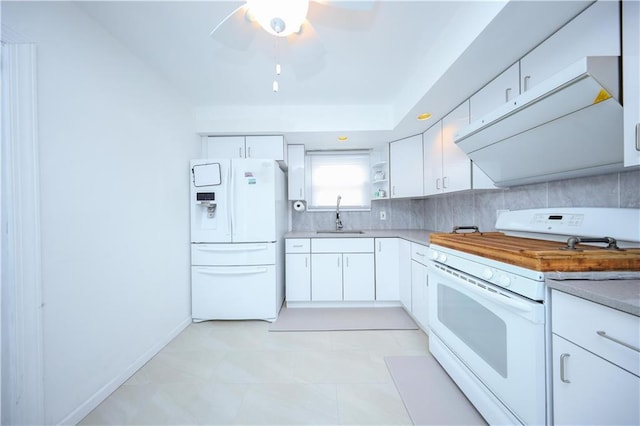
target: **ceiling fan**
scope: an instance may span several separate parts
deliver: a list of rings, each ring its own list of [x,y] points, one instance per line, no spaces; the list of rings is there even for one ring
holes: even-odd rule
[[[325,49],[311,22],[324,26],[355,31],[364,30],[370,26],[375,16],[374,1],[300,0],[247,0],[215,26],[209,35],[225,47],[240,51],[247,51],[253,46],[256,39],[261,40],[262,44],[258,49],[268,50],[268,43],[273,42],[279,43],[280,49],[300,80],[306,78],[322,69]]]

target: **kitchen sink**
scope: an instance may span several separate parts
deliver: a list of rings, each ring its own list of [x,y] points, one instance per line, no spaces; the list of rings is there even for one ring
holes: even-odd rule
[[[321,230],[316,232],[318,233],[316,234],[364,234],[364,231],[358,230]]]

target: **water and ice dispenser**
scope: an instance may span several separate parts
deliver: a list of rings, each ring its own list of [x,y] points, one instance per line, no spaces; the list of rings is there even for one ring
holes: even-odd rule
[[[192,205],[192,234],[194,230],[198,233],[197,229],[204,230],[212,230],[218,228],[218,218],[220,210],[218,204],[223,197],[224,190],[222,184],[221,163],[205,162],[206,163],[194,164],[191,169],[192,175],[192,185],[191,189]]]

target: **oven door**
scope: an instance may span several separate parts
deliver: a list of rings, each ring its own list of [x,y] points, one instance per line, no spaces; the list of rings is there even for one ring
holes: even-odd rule
[[[479,279],[432,261],[429,272],[429,323],[431,330],[462,363],[502,404],[524,424],[545,424],[545,376],[544,305],[524,298]],[[483,407],[477,407],[482,414]]]

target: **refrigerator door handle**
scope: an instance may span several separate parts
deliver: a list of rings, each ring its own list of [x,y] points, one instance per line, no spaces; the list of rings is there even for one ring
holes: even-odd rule
[[[229,252],[250,251],[254,251],[267,250],[268,247],[267,244],[244,244],[240,245],[226,245],[222,246],[210,245],[195,248],[199,251],[208,252]]]
[[[235,193],[233,174],[233,163],[234,162],[230,161],[228,170],[227,201],[229,206],[227,210],[229,214],[229,229],[231,236],[231,242],[234,238],[233,220],[235,211],[234,206],[234,191]]]
[[[247,275],[260,274],[267,273],[268,269],[264,267],[244,267],[240,268],[236,267],[226,267],[214,268],[208,267],[210,268],[199,268],[195,271],[198,273],[208,275]]]

